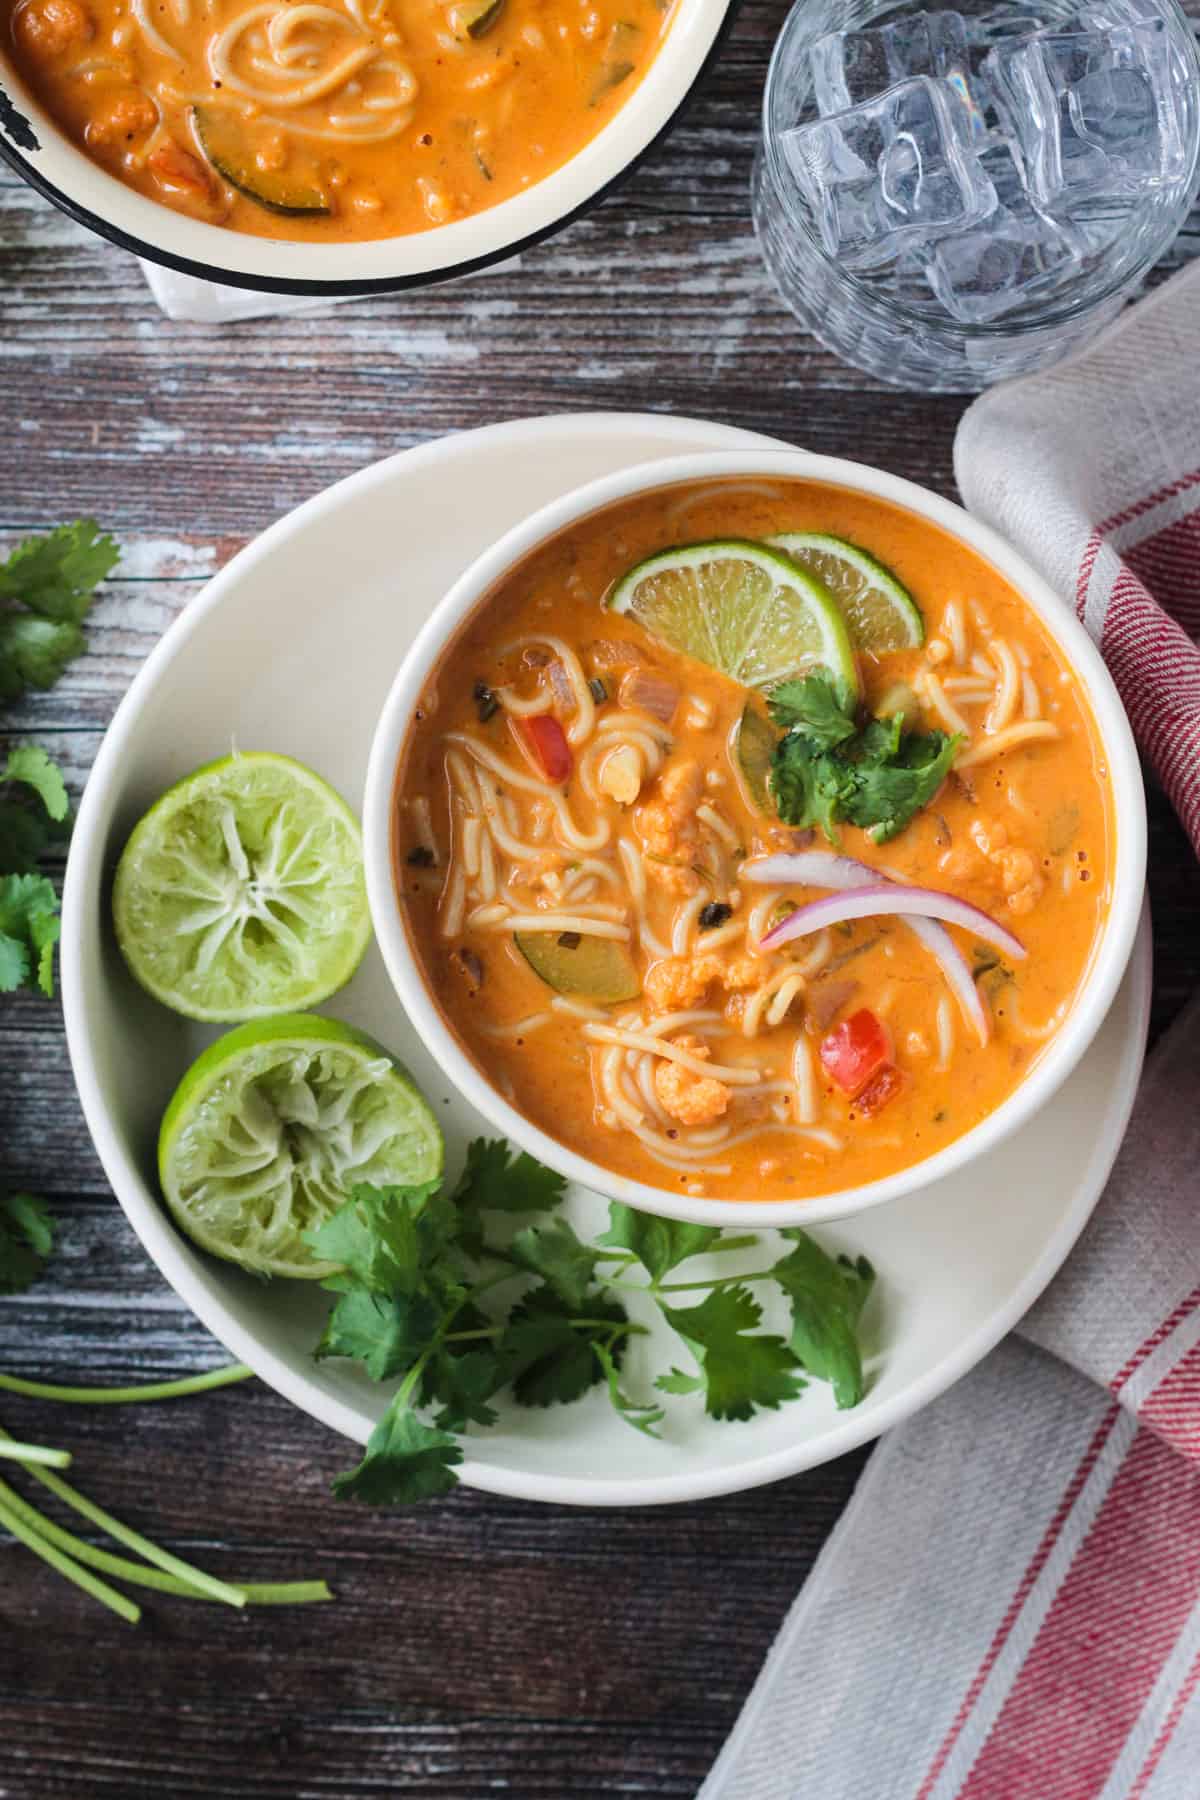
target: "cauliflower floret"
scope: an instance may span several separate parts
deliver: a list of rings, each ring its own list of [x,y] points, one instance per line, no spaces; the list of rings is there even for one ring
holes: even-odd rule
[[[13,32],[27,51],[38,58],[47,59],[63,54],[76,44],[91,37],[93,26],[87,11],[77,0],[27,0],[13,15]]]
[[[86,137],[89,144],[111,144],[131,140],[149,133],[158,122],[158,109],[148,96],[133,88],[115,94],[87,125]]]
[[[693,760],[668,765],[659,778],[657,795],[639,809],[637,828],[648,855],[684,862],[692,860],[697,853],[698,847],[694,831],[694,812],[703,791],[703,777],[698,763]]]
[[[702,956],[697,958],[673,957],[662,959],[651,966],[645,978],[644,992],[654,1011],[664,1012],[693,1009],[705,998],[710,985],[722,976],[722,965],[715,956]]]
[[[758,986],[768,972],[770,966],[760,958],[748,955],[733,959],[724,969],[722,977],[725,989],[731,993],[741,992]]]
[[[712,1123],[726,1112],[730,1101],[730,1089],[712,1076],[701,1076],[673,1061],[661,1060],[656,1066],[654,1076],[655,1089],[661,1104],[670,1115],[684,1125],[700,1125]],[[692,1034],[682,1034],[670,1041],[678,1048],[703,1061],[708,1060],[710,1053],[707,1046]]]

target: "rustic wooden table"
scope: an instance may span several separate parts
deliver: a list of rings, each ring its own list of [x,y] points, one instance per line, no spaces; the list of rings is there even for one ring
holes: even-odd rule
[[[70,1441],[88,1493],[163,1543],[222,1571],[272,1578],[323,1573],[337,1590],[336,1606],[236,1617],[217,1607],[152,1603],[138,1631],[117,1622],[12,1544],[0,1545],[0,1791],[3,1800],[159,1800],[168,1795],[479,1799],[498,1790],[570,1800],[620,1794],[693,1796],[864,1461],[865,1452],[764,1491],[674,1510],[624,1514],[535,1507],[466,1493],[408,1515],[379,1516],[331,1501],[327,1487],[346,1447],[269,1391],[253,1386],[171,1407],[71,1412],[11,1400],[4,1421],[23,1437]],[[951,445],[963,401],[882,390],[803,338],[769,289],[748,224],[747,183],[761,82],[785,1],[747,0],[718,66],[677,130],[619,195],[512,271],[464,286],[225,329],[168,324],[150,301],[135,260],[89,236],[0,172],[0,336],[6,457],[0,528],[8,537],[92,512],[121,538],[124,565],[93,616],[90,651],[55,691],[0,722],[8,733],[38,732],[82,785],[107,721],[143,656],[204,579],[279,514],[377,457],[447,431],[533,412],[638,406],[716,418],[874,462],[952,494]],[[48,1277],[25,1298],[0,1301],[0,1368],[33,1377],[106,1381],[173,1376],[223,1358],[147,1261],[108,1190],[78,1110],[56,1005],[30,1000],[0,1005],[0,1180],[48,1193],[61,1220],[61,1250]],[[1200,980],[1200,873],[1168,808],[1151,797],[1157,1033]],[[1170,259],[1176,264],[1200,249],[1200,220]]]

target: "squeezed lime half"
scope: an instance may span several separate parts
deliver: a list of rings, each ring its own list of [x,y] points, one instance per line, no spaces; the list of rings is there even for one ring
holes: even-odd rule
[[[817,666],[825,667],[850,696],[859,692],[852,644],[838,607],[821,581],[780,550],[748,540],[729,539],[705,542],[664,551],[641,562],[620,579],[606,600],[610,608],[637,618],[654,637],[753,688],[766,689]]]
[[[315,1279],[333,1272],[304,1242],[304,1233],[318,1228],[349,1199],[355,1183],[415,1185],[439,1178],[443,1165],[443,1136],[431,1109],[403,1066],[371,1038],[342,1022],[314,1015],[296,1014],[242,1025],[219,1038],[187,1070],[168,1106],[160,1129],[158,1157],[162,1193],[178,1225],[203,1249],[258,1274]]]
[[[226,1022],[303,1009],[324,1000],[351,978],[367,946],[371,933],[358,821],[329,784],[299,763],[269,752],[234,753],[195,771],[172,786],[134,828],[118,865],[112,902],[118,943],[133,974],[158,1000],[196,1020]]]
[[[769,540],[818,579],[837,603],[856,649],[871,656],[920,646],[924,640],[924,618],[912,595],[881,562],[851,542],[823,533],[783,533]]]

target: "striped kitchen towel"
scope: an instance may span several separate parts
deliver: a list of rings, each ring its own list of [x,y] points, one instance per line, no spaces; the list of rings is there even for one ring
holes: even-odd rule
[[[1200,1800],[1200,996],[1195,997],[1150,1059],[1124,1146],[1096,1213],[1062,1273],[1013,1337],[947,1395],[883,1440],[787,1620],[699,1800]],[[1068,364],[988,393],[967,412],[956,440],[956,474],[966,505],[1021,547],[1077,611],[1105,653],[1145,750],[1200,851],[1200,470],[1200,266],[1162,286]]]

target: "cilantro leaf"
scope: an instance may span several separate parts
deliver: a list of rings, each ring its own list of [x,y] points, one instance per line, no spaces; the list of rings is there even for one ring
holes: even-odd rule
[[[415,1295],[427,1265],[433,1262],[453,1237],[455,1223],[452,1204],[439,1194],[440,1182],[436,1180],[418,1186],[377,1188],[368,1184],[355,1184],[350,1200],[321,1226],[305,1235],[305,1241],[325,1260],[341,1265],[343,1273],[332,1277],[328,1285],[341,1290],[356,1281],[373,1293]]]
[[[659,1376],[655,1382],[655,1387],[661,1391],[672,1394],[683,1395],[705,1391],[706,1383],[703,1375],[690,1375],[676,1368],[672,1367],[668,1374]]]
[[[863,763],[856,769],[854,787],[842,805],[846,820],[869,831],[875,842],[883,843],[894,837],[933,799],[949,773],[962,737],[936,732],[908,736],[891,760]]]
[[[508,1382],[508,1370],[494,1346],[485,1344],[461,1352],[450,1346],[442,1346],[427,1366],[422,1397],[428,1403],[441,1402],[434,1423],[442,1430],[461,1431],[469,1422],[489,1427],[497,1422],[498,1414],[487,1402]]]
[[[468,1148],[466,1165],[455,1196],[455,1203],[462,1208],[507,1212],[543,1211],[558,1205],[565,1192],[566,1178],[540,1164],[525,1152],[514,1154],[505,1140],[475,1139]]]
[[[754,1332],[761,1320],[761,1309],[748,1288],[741,1285],[715,1289],[697,1306],[679,1310],[660,1304],[665,1318],[684,1340],[697,1360],[704,1383],[706,1411],[714,1418],[748,1420],[757,1407],[774,1408],[797,1395],[805,1385],[795,1355],[781,1337]],[[680,1392],[679,1371],[672,1372],[677,1384],[665,1391]]]
[[[53,1248],[54,1230],[52,1218],[43,1201],[27,1193],[0,1194],[0,1294],[22,1293],[40,1274]]]
[[[361,1361],[372,1380],[385,1381],[407,1372],[418,1359],[435,1333],[441,1315],[436,1305],[424,1295],[383,1295],[359,1286],[342,1293],[330,1316],[314,1354],[318,1360],[339,1356]]]
[[[853,702],[842,694],[832,678],[823,671],[816,671],[803,678],[786,681],[775,688],[768,698],[768,709],[774,724],[786,730],[799,730],[815,749],[829,749],[853,737],[856,729]]]
[[[31,874],[0,875],[0,992],[10,992],[26,985],[35,985],[48,996],[53,994],[53,948],[59,937],[58,901],[51,883],[44,878]]]
[[[0,783],[19,782],[33,789],[39,797],[49,817],[55,821],[62,821],[68,813],[68,796],[61,772],[44,750],[34,746],[22,746],[11,751],[0,771]]]
[[[612,1202],[609,1207],[610,1229],[596,1240],[599,1244],[629,1250],[639,1259],[655,1282],[688,1258],[706,1251],[726,1247],[721,1242],[721,1228],[691,1224],[662,1218],[638,1211],[618,1202]],[[741,1238],[735,1247],[742,1247],[748,1240]]]
[[[566,1306],[577,1312],[586,1309],[598,1252],[581,1243],[571,1226],[563,1218],[555,1218],[542,1225],[530,1225],[516,1234],[510,1246],[510,1254],[522,1268],[541,1277]]]
[[[638,1403],[631,1400],[621,1388],[618,1367],[610,1351],[597,1342],[593,1348],[605,1376],[611,1403],[619,1416],[636,1429],[651,1437],[659,1437],[657,1428],[665,1416],[664,1409],[651,1403]]]
[[[45,690],[53,686],[70,662],[82,653],[86,646],[80,626],[70,623],[58,623],[18,611],[0,612],[0,700],[17,700],[28,687]]]
[[[830,843],[837,843],[836,823],[852,780],[847,766],[830,756],[813,748],[801,733],[793,733],[784,738],[777,749],[768,782],[770,792],[782,822],[800,828],[819,826]]]
[[[101,534],[94,519],[82,519],[21,543],[0,567],[0,600],[16,600],[43,619],[78,625],[87,613],[95,587],[113,570],[120,557],[117,545],[110,536]]]
[[[454,1469],[463,1459],[463,1450],[454,1437],[437,1427],[424,1424],[398,1394],[373,1431],[358,1467],[335,1478],[334,1491],[339,1498],[354,1498],[369,1504],[407,1504],[447,1493],[458,1484]]]
[[[619,1327],[627,1324],[627,1316],[621,1304],[598,1294],[588,1297],[588,1318],[603,1321],[600,1325],[580,1325],[573,1320],[572,1312],[548,1286],[535,1289],[514,1309],[498,1349],[510,1372],[515,1397],[522,1406],[543,1406],[576,1400],[604,1376],[593,1348],[599,1343],[612,1348]],[[619,1362],[619,1348],[613,1348],[614,1360]]]
[[[781,1233],[795,1245],[790,1253],[769,1271],[787,1294],[792,1310],[791,1349],[809,1373],[832,1384],[838,1408],[854,1407],[863,1398],[864,1386],[861,1351],[857,1334],[859,1319],[875,1279],[874,1270],[864,1257],[852,1263],[846,1258],[832,1258],[801,1228],[792,1228]]]
[[[902,714],[868,720],[860,731],[855,724],[852,706],[828,674],[818,671],[799,681],[784,682],[769,698],[772,717],[787,729],[774,754],[768,785],[783,824],[801,828],[819,826],[832,844],[837,842],[836,824],[841,819],[868,831],[880,844],[897,835],[934,796],[949,772],[959,741],[939,731],[905,734]]]

